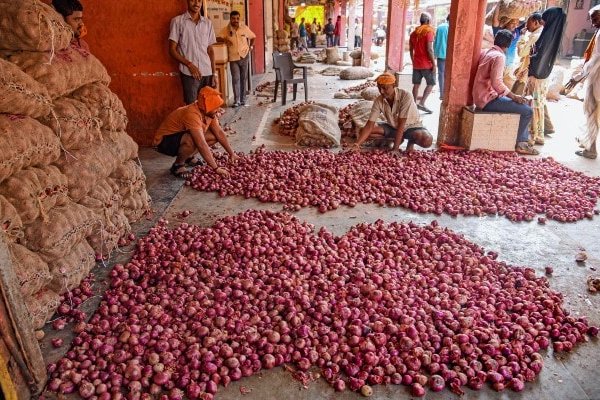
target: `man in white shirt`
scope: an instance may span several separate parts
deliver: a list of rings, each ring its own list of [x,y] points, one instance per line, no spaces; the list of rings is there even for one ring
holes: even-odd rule
[[[354,48],[361,47],[362,45],[362,23],[358,20],[360,19],[356,18],[355,21],[354,43]]]
[[[202,0],[187,0],[188,11],[172,19],[170,28],[169,43],[169,54],[180,63],[179,67],[182,83],[185,103],[190,104],[196,101],[199,90],[205,86],[217,87],[216,70],[212,46],[216,41],[214,29],[211,21],[203,15]]]
[[[408,141],[406,152],[411,152],[415,144],[427,149],[433,142],[433,137],[423,125],[415,102],[412,94],[407,91],[397,87],[394,75],[385,72],[376,79],[377,84],[380,94],[374,101],[369,119],[365,126],[360,131],[359,136],[353,148],[358,150],[364,142],[369,139],[383,140],[386,145],[393,142],[392,151],[399,151],[401,145],[404,140]],[[381,116],[385,122],[377,123]]]

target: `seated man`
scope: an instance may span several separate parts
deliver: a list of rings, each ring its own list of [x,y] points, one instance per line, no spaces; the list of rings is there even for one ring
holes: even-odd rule
[[[473,85],[472,94],[476,107],[484,111],[492,112],[520,114],[520,119],[517,137],[516,152],[520,154],[531,155],[538,155],[540,153],[528,144],[529,134],[528,127],[533,115],[531,107],[526,104],[528,100],[522,96],[512,93],[503,81],[503,73],[505,65],[505,54],[513,39],[513,33],[503,28],[495,34],[494,45],[491,49],[482,50],[478,62],[478,66]]]
[[[66,23],[72,28],[74,35],[73,44],[88,51],[89,53],[89,45],[81,39],[88,33],[83,22],[83,7],[79,0],[53,0],[52,4],[56,11],[63,16]]]
[[[367,139],[383,139],[389,142],[393,142],[393,150],[398,151],[402,142],[406,139],[408,143],[405,151],[412,152],[415,143],[424,148],[431,147],[433,140],[432,135],[423,126],[412,94],[405,90],[396,87],[396,81],[394,75],[385,72],[376,79],[377,84],[380,94],[375,100],[367,123],[360,131],[358,138],[354,146],[357,150]],[[386,122],[376,123],[381,115]]]
[[[228,153],[230,163],[234,163],[237,158],[228,141],[225,134],[220,125],[215,113],[223,103],[219,91],[206,85],[198,93],[197,101],[189,105],[178,108],[169,114],[159,127],[154,137],[153,144],[159,152],[169,156],[176,156],[176,159],[170,170],[173,175],[186,179],[191,176],[186,166],[197,166],[204,163],[195,156],[198,152],[210,167],[218,174],[225,177],[229,176],[229,171],[225,168],[217,165],[210,148],[214,143],[219,142]]]

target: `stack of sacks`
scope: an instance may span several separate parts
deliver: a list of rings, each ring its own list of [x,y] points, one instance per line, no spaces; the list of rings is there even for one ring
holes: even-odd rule
[[[74,288],[87,276],[99,257],[106,258],[117,245],[119,239],[129,233],[131,222],[138,220],[149,210],[150,200],[146,191],[145,177],[137,163],[138,147],[126,132],[127,117],[121,101],[107,86],[110,81],[107,71],[99,60],[72,40],[72,31],[53,8],[37,0],[0,0],[0,56],[0,196],[0,216],[17,277],[35,328],[41,327],[54,312],[59,303],[59,294]]]
[[[280,52],[288,52],[290,49],[290,41],[288,32],[284,30],[280,29],[277,29],[275,33],[275,37],[274,44],[275,49]]]

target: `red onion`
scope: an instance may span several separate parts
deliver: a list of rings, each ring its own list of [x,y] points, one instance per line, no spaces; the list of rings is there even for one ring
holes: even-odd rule
[[[416,397],[421,397],[425,395],[425,390],[422,385],[421,385],[418,383],[413,383],[411,387],[411,395],[412,395]]]

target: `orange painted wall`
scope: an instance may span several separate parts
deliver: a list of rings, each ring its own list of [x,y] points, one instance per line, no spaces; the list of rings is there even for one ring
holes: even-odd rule
[[[177,65],[168,55],[168,37],[171,18],[186,11],[186,4],[184,0],[165,1],[159,0],[134,1],[130,0],[84,0],[84,19],[89,32],[86,38],[92,52],[106,67],[112,79],[110,87],[121,99],[127,111],[129,121],[127,132],[142,146],[150,145],[154,132],[166,114],[183,104],[182,91]]]

